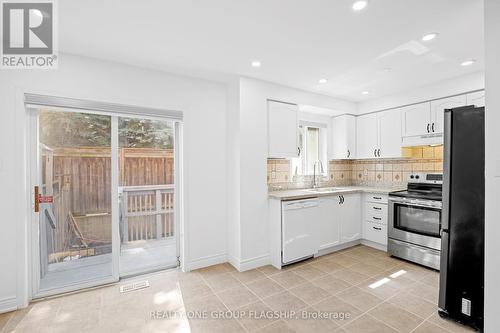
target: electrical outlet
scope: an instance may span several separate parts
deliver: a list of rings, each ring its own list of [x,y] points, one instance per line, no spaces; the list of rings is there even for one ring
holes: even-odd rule
[[[364,175],[367,176],[368,174],[368,169],[364,169]]]
[[[276,179],[276,172],[274,171],[271,172],[271,177],[272,179]]]

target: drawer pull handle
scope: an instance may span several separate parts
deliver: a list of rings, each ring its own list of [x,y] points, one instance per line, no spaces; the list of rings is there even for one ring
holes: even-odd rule
[[[373,199],[377,200],[381,200],[383,198],[379,197],[373,197]]]
[[[374,227],[372,228],[379,231],[383,230],[379,227]]]
[[[382,208],[378,207],[373,207],[373,209],[378,210],[382,210]]]
[[[375,217],[372,218],[376,220],[381,220],[381,218]]]

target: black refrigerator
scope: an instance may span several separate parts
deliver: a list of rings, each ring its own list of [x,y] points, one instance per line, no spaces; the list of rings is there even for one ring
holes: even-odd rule
[[[443,189],[443,209],[442,214],[439,307],[439,314],[444,317],[451,318],[480,330],[483,328],[484,299],[484,233],[485,151],[484,107],[467,106],[453,109],[445,110],[444,127],[444,166]]]

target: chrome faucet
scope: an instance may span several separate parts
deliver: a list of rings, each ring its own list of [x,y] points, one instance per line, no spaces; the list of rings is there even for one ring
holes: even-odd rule
[[[324,170],[322,162],[319,160],[315,162],[313,166],[313,179],[312,188],[316,188],[320,186],[319,185],[317,179],[316,170],[316,166],[318,165],[320,169],[320,173],[323,174],[324,172]]]

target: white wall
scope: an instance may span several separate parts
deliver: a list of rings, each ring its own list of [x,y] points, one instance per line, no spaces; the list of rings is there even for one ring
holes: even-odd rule
[[[228,261],[234,266],[239,268],[239,259],[241,255],[239,219],[240,209],[240,151],[239,147],[240,143],[240,128],[239,124],[240,118],[239,114],[240,90],[240,86],[239,79],[235,79],[234,82],[229,82],[227,93],[227,143],[227,199],[227,249]]]
[[[267,142],[267,100],[271,99],[299,104],[312,105],[319,107],[351,113],[355,112],[355,104],[320,95],[252,79],[242,78],[240,82],[239,126],[240,156],[240,207],[239,218],[228,223],[239,223],[241,251],[240,257],[235,259],[240,263],[236,266],[243,270],[269,263],[269,245],[267,211],[267,155],[268,151]]]
[[[476,90],[484,89],[484,72],[478,72],[466,75],[443,81],[434,84],[413,89],[411,91],[407,91],[387,96],[358,103],[357,113],[360,114],[387,109],[434,99],[441,98],[464,93]]]
[[[27,220],[26,162],[25,158],[26,116],[24,110],[18,108],[21,104],[19,92],[24,91],[93,100],[184,111],[185,217],[188,229],[189,243],[186,249],[186,264],[192,268],[226,260],[226,191],[226,149],[220,149],[226,146],[226,86],[215,83],[171,75],[103,61],[66,55],[60,55],[59,69],[46,71],[38,70],[3,70],[0,74],[0,112],[2,116],[0,126],[0,212],[0,254],[0,311],[17,303],[24,304],[26,295],[26,244],[18,243],[25,231],[22,227]]]
[[[500,211],[498,207],[500,195],[500,150],[498,146],[500,139],[500,47],[499,39],[500,33],[500,2],[496,0],[485,0],[485,31],[486,63],[486,130],[486,188],[485,233],[486,237],[485,242],[485,329],[486,333],[498,332],[500,328],[500,318],[499,314],[500,308],[500,268],[498,256],[500,252]]]

